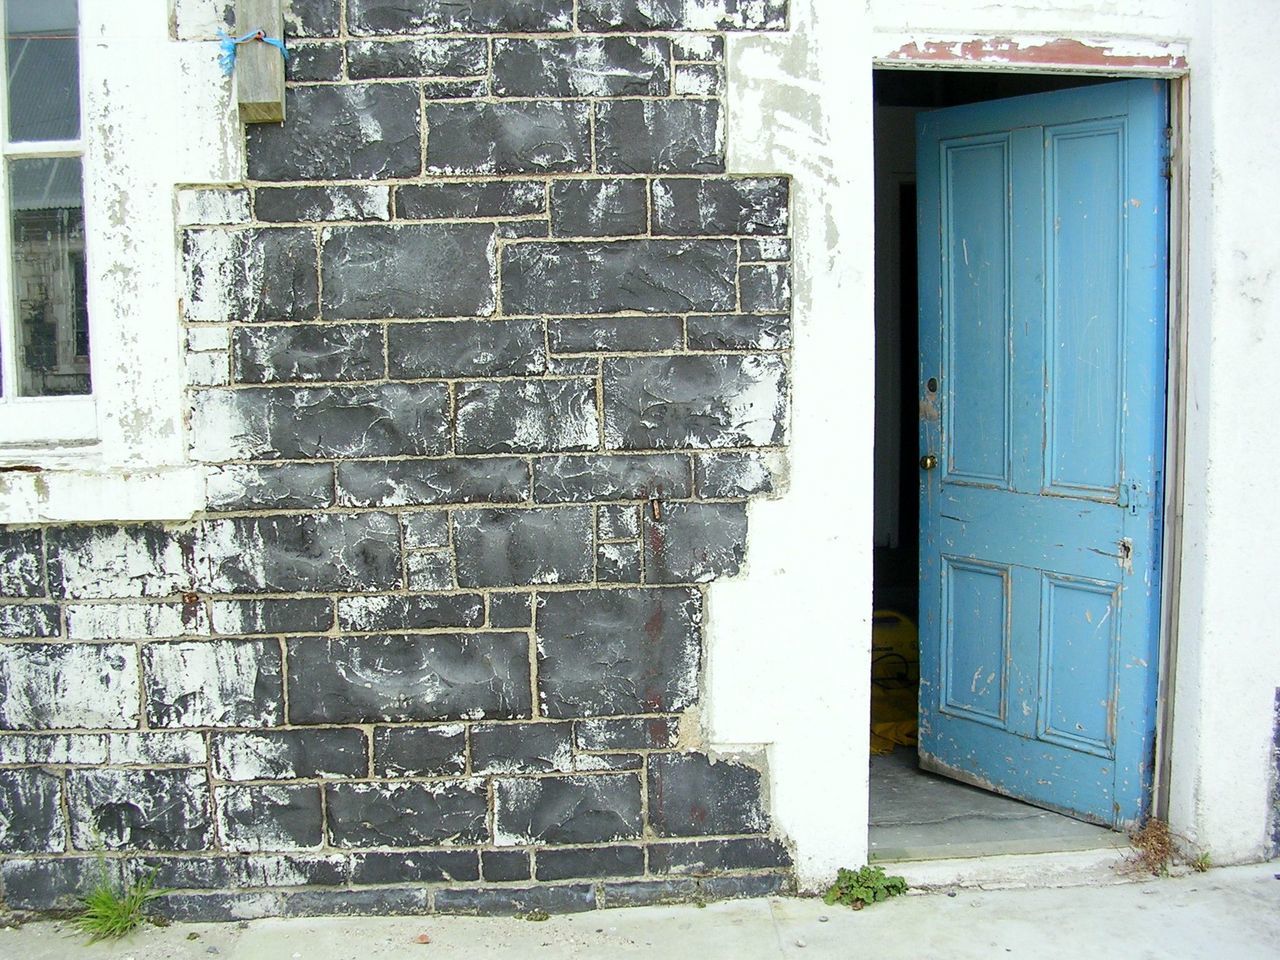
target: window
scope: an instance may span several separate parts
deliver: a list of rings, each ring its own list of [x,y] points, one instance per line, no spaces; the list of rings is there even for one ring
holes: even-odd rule
[[[4,0],[6,86],[0,104],[4,165],[0,196],[6,219],[0,234],[0,440],[7,442],[70,441],[92,439],[96,429],[92,396],[91,351],[83,174],[78,0]]]

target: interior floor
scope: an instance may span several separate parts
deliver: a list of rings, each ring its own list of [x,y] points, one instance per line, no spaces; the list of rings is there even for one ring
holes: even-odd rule
[[[890,754],[872,757],[870,781],[870,860],[886,861],[1074,851],[1124,846],[1125,835],[920,770],[914,748],[899,747]]]

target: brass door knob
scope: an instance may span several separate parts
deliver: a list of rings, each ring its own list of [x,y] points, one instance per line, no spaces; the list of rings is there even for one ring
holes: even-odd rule
[[[936,456],[932,454],[928,454],[921,457],[920,462],[920,467],[924,470],[931,470],[937,467],[938,461]]]

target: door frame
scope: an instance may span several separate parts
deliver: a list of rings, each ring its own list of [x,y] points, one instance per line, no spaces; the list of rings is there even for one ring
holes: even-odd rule
[[[1173,762],[1171,744],[1175,706],[1183,543],[1185,464],[1187,421],[1189,302],[1187,287],[1190,255],[1188,152],[1190,77],[1185,46],[1150,43],[1148,49],[1119,56],[1113,52],[1133,45],[1132,39],[1078,41],[1067,38],[1046,43],[1040,38],[1028,38],[1026,44],[1008,36],[982,35],[929,38],[877,35],[871,69],[946,70],[1048,74],[1080,74],[1126,79],[1152,77],[1168,81],[1171,136],[1169,178],[1166,400],[1163,509],[1160,521],[1162,544],[1158,648],[1155,759],[1152,782],[1151,816],[1168,821]]]

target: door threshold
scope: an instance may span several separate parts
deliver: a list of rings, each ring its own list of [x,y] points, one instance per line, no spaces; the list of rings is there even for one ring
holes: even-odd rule
[[[1080,823],[1081,835],[1041,837],[1013,835],[1001,838],[986,837],[967,840],[958,838],[942,842],[925,841],[919,845],[912,845],[909,839],[900,835],[903,828],[897,828],[895,836],[878,841],[873,839],[868,859],[874,863],[887,862],[973,860],[1004,856],[1061,854],[1079,852],[1128,849],[1128,838],[1123,834]]]
[[[1151,874],[1132,869],[1130,856],[1132,849],[1126,845],[1112,848],[1033,854],[1018,854],[926,860],[899,860],[877,861],[887,874],[904,876],[911,888],[916,890],[977,889],[1029,889],[1122,884],[1152,879]]]

